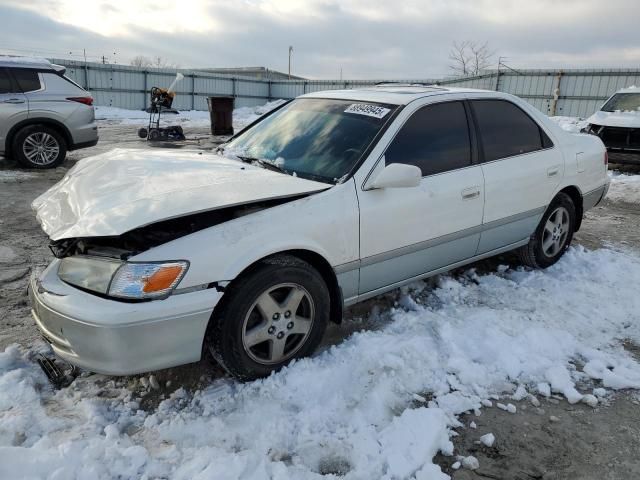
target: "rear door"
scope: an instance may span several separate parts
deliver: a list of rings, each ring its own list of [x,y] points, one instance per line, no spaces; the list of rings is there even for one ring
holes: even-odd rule
[[[482,254],[527,239],[534,231],[545,209],[564,174],[564,163],[562,152],[556,147],[540,125],[518,105],[506,99],[484,98],[470,101],[480,140],[480,159],[485,181],[485,206],[483,220],[483,230],[477,254]]]
[[[0,150],[4,149],[7,135],[13,126],[28,117],[28,104],[25,96],[19,89],[8,69],[0,67]],[[10,145],[6,145],[7,150],[11,148]]]
[[[479,239],[479,227],[482,221],[484,189],[481,167],[472,163],[472,133],[469,128],[467,109],[462,101],[446,101],[405,109],[396,121],[402,125],[386,149],[374,172],[379,172],[385,164],[402,163],[420,167],[423,177],[418,187],[409,188],[359,189],[358,196],[360,211],[361,248],[360,295],[372,292],[471,257],[475,254]]]

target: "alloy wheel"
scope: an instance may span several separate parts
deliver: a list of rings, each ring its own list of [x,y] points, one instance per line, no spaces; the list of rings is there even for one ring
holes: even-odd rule
[[[43,166],[53,163],[57,158],[60,151],[60,147],[57,140],[51,135],[45,132],[35,132],[26,137],[23,144],[23,152],[26,158],[33,164]]]
[[[542,234],[542,250],[546,257],[553,257],[559,253],[565,245],[568,237],[570,224],[569,213],[565,207],[557,207],[548,218],[545,224]]]
[[[258,297],[249,310],[244,320],[242,331],[242,341],[245,351],[251,359],[261,364],[276,364],[291,358],[305,343],[312,329],[315,313],[314,301],[308,291],[298,284],[290,283],[283,283],[268,288]]]

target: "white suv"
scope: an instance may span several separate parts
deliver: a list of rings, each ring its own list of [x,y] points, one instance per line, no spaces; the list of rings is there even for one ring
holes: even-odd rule
[[[0,56],[0,155],[14,158],[20,165],[30,168],[51,168],[63,163],[67,151],[93,146],[98,142],[98,135],[92,96],[81,87],[64,75],[65,68],[51,63],[43,59],[33,59],[25,57]]]
[[[210,353],[232,374],[244,380],[263,376],[316,349],[329,321],[341,322],[343,307],[420,279],[509,250],[517,250],[524,265],[546,268],[557,261],[569,245],[585,211],[602,201],[608,187],[606,150],[595,136],[566,133],[528,104],[512,96],[496,92],[415,86],[389,86],[305,94],[239,132],[217,155],[198,152],[118,150],[80,161],[62,181],[33,203],[57,259],[30,284],[34,318],[56,354],[74,364],[99,372],[120,375],[152,370],[200,360],[202,353]]]

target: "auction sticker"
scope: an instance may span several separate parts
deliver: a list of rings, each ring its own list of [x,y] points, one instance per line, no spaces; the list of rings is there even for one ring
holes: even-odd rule
[[[390,109],[375,105],[367,104],[352,104],[343,112],[349,113],[368,116],[380,119],[384,117],[390,110]]]

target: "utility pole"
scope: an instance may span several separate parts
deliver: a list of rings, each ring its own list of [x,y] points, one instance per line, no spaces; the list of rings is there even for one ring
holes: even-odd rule
[[[495,91],[499,91],[500,72],[500,68],[502,64],[502,56],[499,56],[498,61],[496,77],[495,90]]]
[[[84,48],[83,47],[84,65],[84,69],[85,85],[84,85],[86,90],[89,90],[88,83],[88,69],[86,55],[86,49]]]
[[[289,46],[288,55],[289,59],[288,64],[288,78],[290,81],[291,77],[291,59],[293,51],[293,46]]]

